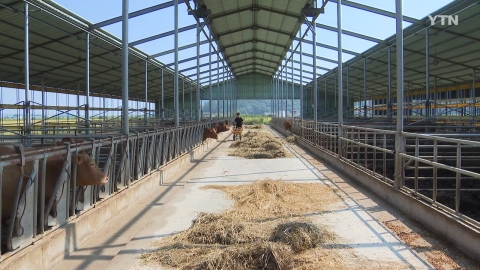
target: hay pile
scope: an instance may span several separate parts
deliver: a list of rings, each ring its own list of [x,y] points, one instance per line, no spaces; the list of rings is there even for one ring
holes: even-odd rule
[[[243,135],[242,140],[233,142],[230,146],[233,150],[229,155],[251,159],[269,159],[286,157],[291,155],[283,146],[281,142],[277,139],[269,132],[254,132],[250,131]]]
[[[200,213],[188,230],[161,240],[156,250],[143,254],[141,258],[144,264],[183,269],[214,269],[253,270],[258,269],[273,270],[296,269],[382,269],[386,268],[395,269],[391,264],[374,262],[380,267],[372,267],[371,263],[354,256],[346,256],[350,248],[336,244],[337,236],[324,227],[315,225],[304,217],[291,217],[321,211],[325,208],[329,208],[340,200],[328,187],[322,184],[289,183],[279,180],[262,180],[247,185],[235,186],[206,186],[205,189],[219,189],[224,191],[228,197],[236,199],[233,207],[219,214]],[[289,217],[278,217],[279,213]]]
[[[264,129],[264,125],[245,125],[243,126],[247,129]]]
[[[296,141],[296,137],[292,135],[293,136],[286,137],[285,140],[289,143],[295,143]]]

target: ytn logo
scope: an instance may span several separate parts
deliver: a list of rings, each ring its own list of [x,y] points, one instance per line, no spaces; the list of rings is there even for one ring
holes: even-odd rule
[[[459,22],[458,15],[437,15],[434,17],[433,17],[430,15],[428,15],[429,18],[432,26],[434,25],[437,18],[437,17],[441,19],[441,25],[445,25],[445,20],[448,19],[448,25],[458,25]]]

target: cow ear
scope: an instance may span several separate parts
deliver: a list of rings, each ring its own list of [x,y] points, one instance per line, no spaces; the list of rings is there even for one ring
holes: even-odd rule
[[[79,155],[77,155],[76,161],[78,166],[79,165],[83,162],[83,161],[81,156]]]

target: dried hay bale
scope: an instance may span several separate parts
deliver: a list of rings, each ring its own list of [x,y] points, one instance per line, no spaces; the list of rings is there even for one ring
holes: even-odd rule
[[[235,200],[234,207],[228,210],[229,215],[246,220],[263,219],[275,217],[289,217],[325,211],[326,209],[333,210],[342,208],[341,199],[327,185],[320,183],[296,183],[279,180],[266,179],[256,181],[250,184],[237,185],[233,186],[209,185],[202,187],[202,189],[218,189],[224,191],[230,199]]]
[[[245,125],[244,127],[248,129],[264,129],[264,126],[262,125]]]
[[[295,253],[299,253],[303,251],[317,247],[329,240],[333,239],[334,235],[325,231],[323,231],[314,224],[308,221],[294,221],[280,224],[276,227],[270,239],[270,241],[281,243],[289,245]]]
[[[279,140],[274,137],[271,133],[267,132],[254,132],[250,131],[243,135],[243,140],[233,142],[230,146],[234,150],[229,154],[232,156],[237,156],[252,159],[257,159],[268,158],[266,159],[285,157],[292,155],[287,151]]]
[[[292,136],[285,137],[287,138],[285,140],[289,143],[295,143],[296,141],[296,137],[292,135]]]
[[[184,244],[175,244],[159,248],[155,253],[147,253],[142,255],[142,259],[147,263],[160,262],[164,265],[181,269],[204,270],[230,269],[237,270],[259,270],[263,269],[268,270],[282,270],[293,269],[292,264],[292,253],[288,246],[264,241],[262,242],[247,244],[240,246],[229,246],[225,247],[219,246],[207,246],[201,247]]]
[[[258,153],[257,151],[257,153],[253,153],[253,158],[256,159],[271,159],[275,158],[271,153],[263,152]]]
[[[192,225],[188,231],[186,237],[191,243],[198,244],[215,244],[228,245],[243,242],[245,241],[239,241],[239,235],[245,227],[240,223],[233,219],[220,214],[200,213],[197,218],[192,223]]]

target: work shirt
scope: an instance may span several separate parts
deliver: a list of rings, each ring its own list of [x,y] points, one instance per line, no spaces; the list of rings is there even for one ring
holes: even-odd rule
[[[235,121],[235,125],[237,128],[242,127],[243,121],[244,120],[240,117],[236,117],[234,121]]]

